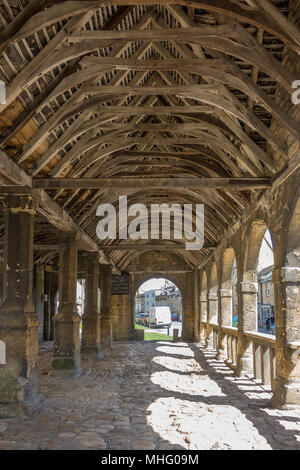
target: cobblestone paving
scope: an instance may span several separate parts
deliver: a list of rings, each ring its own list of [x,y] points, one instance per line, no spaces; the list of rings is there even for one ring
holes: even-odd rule
[[[41,390],[45,398],[43,405],[35,412],[23,417],[0,420],[0,449],[116,449],[120,450],[137,449],[184,449],[300,449],[300,412],[272,410],[269,406],[270,395],[249,379],[235,379],[231,371],[220,361],[214,360],[214,353],[203,350],[194,344],[159,342],[132,343],[117,343],[110,360],[83,359],[83,375],[79,378],[62,378],[46,373],[49,355],[46,351],[41,356]]]

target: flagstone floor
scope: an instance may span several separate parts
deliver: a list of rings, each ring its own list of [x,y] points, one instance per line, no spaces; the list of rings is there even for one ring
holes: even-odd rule
[[[234,378],[232,372],[220,361],[215,361],[213,351],[207,351],[194,344],[162,342],[116,343],[110,359],[97,360],[90,358],[83,358],[83,375],[78,378],[59,377],[48,374],[48,365],[51,359],[51,353],[47,347],[40,349],[41,390],[45,398],[44,402],[36,411],[17,418],[0,419],[0,449],[105,449],[109,450],[150,449],[172,450],[233,449],[300,449],[300,411],[280,411],[269,408],[270,395],[251,380]]]

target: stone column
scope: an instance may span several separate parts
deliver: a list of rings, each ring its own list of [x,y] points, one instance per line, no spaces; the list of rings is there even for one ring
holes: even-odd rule
[[[276,378],[273,385],[273,397],[272,402],[273,406],[280,408],[292,408],[296,405],[300,405],[300,316],[299,312],[300,300],[300,267],[285,267],[285,268],[273,270],[273,280],[275,289],[276,345]]]
[[[199,294],[199,272],[197,269],[194,273],[194,316],[195,314],[194,321],[194,333],[195,341],[198,343],[200,340],[200,315]]]
[[[238,347],[237,362],[235,374],[239,377],[248,374],[253,374],[253,358],[251,342],[247,341],[243,333],[248,331],[253,332],[257,332],[257,311],[258,289],[258,282],[240,282],[238,286]]]
[[[200,340],[203,345],[206,345],[206,325],[203,325],[203,322],[207,322],[207,300],[206,296],[200,296],[200,302],[199,300],[200,308]]]
[[[232,327],[232,289],[219,289],[218,294],[219,309],[218,310],[218,341],[217,358],[221,358],[226,356],[224,352],[225,348],[224,341],[224,336],[222,332],[222,327]]]
[[[113,348],[112,314],[111,307],[111,286],[112,270],[112,266],[110,265],[101,264],[100,267],[100,274],[99,272],[101,295],[101,309],[100,332],[101,350],[104,354],[105,350],[107,352]]]
[[[3,298],[0,310],[0,340],[4,342],[6,351],[5,357],[1,358],[0,375],[0,402],[8,402],[28,401],[37,399],[39,395],[39,386],[37,366],[38,354],[38,335],[39,319],[35,312],[33,300],[33,239],[35,204],[30,194],[25,192],[22,194],[5,196],[2,201],[5,207],[4,255],[3,288]]]
[[[129,288],[130,296],[130,307],[129,322],[130,320],[129,330],[130,340],[133,341],[135,340],[135,289],[135,274],[131,273],[130,274],[130,290]]]
[[[218,314],[218,298],[217,294],[209,294],[208,299],[208,314],[207,329],[206,344],[208,348],[212,348],[213,350],[213,330],[210,326],[209,323],[213,323],[217,324]]]
[[[189,342],[194,342],[194,323],[195,313],[194,308],[195,310],[194,295],[194,277],[193,272],[186,272],[184,275],[184,288],[182,285],[182,292],[183,300],[182,298],[183,306],[182,331],[181,337],[182,341]]]
[[[39,339],[39,342],[43,341],[44,337],[45,315],[45,267],[42,265],[36,265],[34,271],[34,285],[33,294],[35,305],[35,311],[39,318],[40,322],[38,335]]]
[[[99,271],[98,252],[93,253],[87,253],[84,255],[85,275],[85,300],[84,313],[82,319],[82,344],[81,349],[83,353],[91,354],[95,354],[100,358],[100,315],[98,311],[98,283]]]
[[[57,313],[53,318],[54,324],[54,350],[53,369],[60,370],[69,371],[77,376],[81,375],[80,342],[79,327],[81,318],[77,311],[76,299],[77,281],[77,258],[78,240],[76,234],[71,232],[62,232],[60,239],[59,264],[59,305]]]
[[[44,338],[47,341],[51,341],[54,339],[53,318],[56,313],[56,305],[58,286],[58,277],[57,272],[53,272],[52,267],[47,265],[45,268],[45,292],[46,296],[45,309]]]
[[[58,276],[58,272],[53,272],[52,270],[50,278],[50,287],[49,296],[50,294],[49,303],[49,309],[50,329],[50,333],[49,340],[54,340],[54,316],[56,315],[57,311],[57,304],[59,285]]]

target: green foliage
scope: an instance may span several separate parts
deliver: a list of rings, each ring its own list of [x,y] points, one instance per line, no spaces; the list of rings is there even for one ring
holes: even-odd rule
[[[144,339],[147,341],[155,341],[159,340],[160,341],[162,340],[167,341],[171,341],[173,340],[173,336],[171,336],[159,333],[153,332],[145,332],[144,335]],[[142,330],[146,330],[147,328],[137,324],[135,324],[135,329]]]

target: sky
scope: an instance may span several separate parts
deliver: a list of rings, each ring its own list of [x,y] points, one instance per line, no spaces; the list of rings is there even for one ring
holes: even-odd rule
[[[269,231],[267,231],[265,235],[265,239],[263,240],[259,255],[258,272],[265,268],[273,265],[274,263],[273,251],[270,247],[269,245],[273,246],[271,236]],[[267,242],[265,240],[266,238]]]
[[[140,289],[145,292],[146,291],[154,289],[159,289],[163,287],[165,283],[165,279],[163,278],[154,278],[147,281],[141,285]]]

